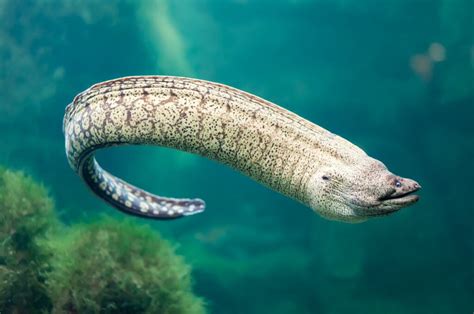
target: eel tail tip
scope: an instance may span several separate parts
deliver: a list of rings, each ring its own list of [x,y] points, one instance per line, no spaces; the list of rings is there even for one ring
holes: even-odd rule
[[[183,216],[189,216],[193,215],[198,214],[204,211],[206,206],[204,200],[200,199],[193,199],[192,202],[193,203],[192,206],[188,207],[188,210],[183,213]]]

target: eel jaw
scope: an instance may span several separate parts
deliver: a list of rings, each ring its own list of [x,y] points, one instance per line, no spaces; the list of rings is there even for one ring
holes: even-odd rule
[[[360,216],[369,218],[370,217],[375,217],[388,215],[398,211],[403,208],[410,206],[414,204],[419,200],[419,196],[414,194],[422,188],[416,181],[409,179],[403,179],[403,186],[400,188],[395,188],[391,189],[386,193],[375,201],[375,204],[371,206],[358,208],[356,211]]]
[[[388,213],[392,212],[397,211],[402,208],[409,206],[415,203],[419,200],[419,196],[414,194],[421,189],[421,186],[416,182],[412,180],[404,179],[411,182],[405,182],[407,187],[401,190],[397,190],[395,189],[390,191],[385,195],[379,198],[380,206],[376,206],[383,211]]]

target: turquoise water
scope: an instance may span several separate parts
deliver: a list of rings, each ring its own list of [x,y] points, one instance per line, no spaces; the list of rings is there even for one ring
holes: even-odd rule
[[[204,198],[208,208],[203,214],[175,221],[135,221],[149,225],[178,246],[178,251],[192,267],[195,293],[206,299],[210,313],[471,313],[474,309],[473,216],[474,204],[472,200],[474,144],[472,120],[474,112],[474,3],[469,0],[421,0],[377,1],[369,0],[215,1],[89,1],[81,2],[0,0],[0,165],[23,170],[48,186],[63,221],[69,224],[92,220],[99,214],[122,215],[91,194],[66,163],[62,130],[63,110],[76,94],[97,82],[122,76],[151,74],[188,76],[224,83],[255,94],[276,103],[350,140],[400,175],[417,180],[423,187],[419,203],[398,213],[361,224],[345,224],[322,219],[306,207],[265,188],[226,167],[191,154],[155,147],[122,147],[99,152],[99,160],[106,169],[136,185],[163,195]]]

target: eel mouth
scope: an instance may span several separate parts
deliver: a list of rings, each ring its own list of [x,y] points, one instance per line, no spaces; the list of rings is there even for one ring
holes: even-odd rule
[[[401,208],[415,203],[419,200],[419,196],[414,194],[422,188],[418,183],[414,182],[409,188],[405,189],[399,191],[395,190],[390,191],[388,194],[383,196],[379,198],[383,205],[395,206]]]
[[[402,184],[397,189],[395,187],[382,196],[377,199],[377,205],[369,210],[364,212],[365,216],[369,217],[380,216],[384,216],[396,212],[405,207],[412,205],[418,201],[420,197],[418,195],[414,194],[422,188],[416,181],[409,179],[400,179]]]

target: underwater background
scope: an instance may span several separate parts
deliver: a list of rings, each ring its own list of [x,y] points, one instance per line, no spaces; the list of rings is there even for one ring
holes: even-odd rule
[[[191,154],[158,147],[118,147],[99,152],[98,159],[107,170],[139,187],[167,196],[204,198],[208,208],[202,214],[174,221],[154,221],[131,218],[134,223],[158,231],[190,267],[194,293],[204,300],[209,313],[471,313],[474,309],[474,231],[473,227],[474,137],[474,2],[470,0],[273,0],[52,1],[0,0],[0,164],[7,169],[21,170],[47,187],[62,225],[93,224],[104,214],[121,219],[123,215],[94,196],[66,162],[62,129],[63,111],[76,94],[97,82],[128,75],[170,75],[187,76],[223,83],[255,94],[280,105],[353,142],[401,176],[413,178],[423,186],[420,202],[395,214],[360,224],[346,224],[322,219],[311,210],[260,185],[224,166]],[[122,253],[133,261],[135,250]]]

